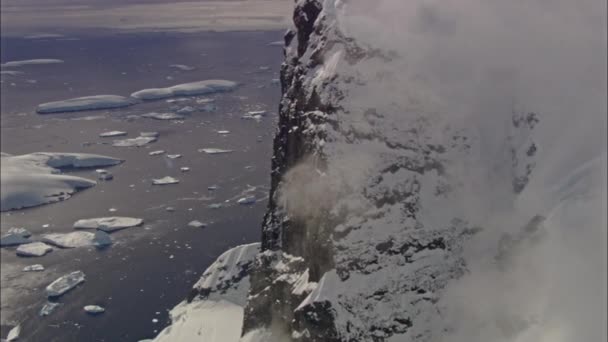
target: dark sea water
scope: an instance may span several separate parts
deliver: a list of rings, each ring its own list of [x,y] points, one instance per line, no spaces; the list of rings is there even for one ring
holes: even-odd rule
[[[56,250],[40,259],[15,257],[14,248],[1,249],[2,337],[15,322],[22,325],[22,341],[134,341],[155,336],[168,322],[168,311],[182,300],[207,266],[229,247],[258,240],[269,181],[271,150],[280,90],[271,80],[277,78],[282,57],[281,48],[266,44],[281,39],[281,32],[233,32],[229,33],[165,34],[104,34],[67,35],[78,40],[37,40],[2,37],[1,61],[41,58],[63,58],[63,64],[25,66],[12,69],[25,72],[17,76],[2,75],[1,152],[20,154],[43,151],[96,153],[124,159],[125,163],[108,169],[115,179],[81,192],[64,202],[1,214],[1,233],[14,226],[23,226],[35,234],[73,231],[72,225],[77,219],[118,215],[144,218],[145,225],[113,233],[114,245],[103,251],[87,248]],[[179,122],[127,117],[153,111],[169,111],[171,106],[196,105],[194,99],[172,104],[163,100],[148,102],[124,109],[41,115],[34,113],[39,103],[82,96],[105,94],[128,95],[137,90],[217,78],[243,83],[236,91],[205,96],[216,100],[217,112],[195,113]],[[38,311],[46,301],[44,287],[62,274],[81,269],[86,275],[86,282],[60,298],[61,305],[50,317],[39,317]],[[99,138],[97,134],[111,130],[128,131],[131,138],[143,131],[159,131],[158,142],[140,148],[117,148],[108,144],[113,138]],[[237,205],[236,200],[250,185],[257,188],[253,192],[260,200],[252,206]],[[259,122],[240,119],[248,110],[268,110],[268,115]],[[94,317],[86,314],[81,307],[95,303],[106,308],[106,313]],[[181,180],[178,185],[153,186],[150,179],[172,176]],[[207,146],[235,150],[231,154],[209,155],[196,151]],[[162,150],[183,156],[178,159],[147,155],[150,151]],[[22,272],[23,266],[41,263],[47,268],[44,272]],[[183,64],[196,67],[192,72],[170,68],[169,64]],[[205,228],[188,227],[187,223],[195,219],[210,224]],[[73,173],[92,179],[97,178],[93,169]],[[224,203],[221,209],[208,209],[211,203]],[[219,135],[216,130],[230,130],[230,135]],[[187,174],[179,171],[184,165],[192,169]],[[215,192],[207,190],[212,185],[220,186]],[[166,206],[175,207],[175,212],[165,211]]]

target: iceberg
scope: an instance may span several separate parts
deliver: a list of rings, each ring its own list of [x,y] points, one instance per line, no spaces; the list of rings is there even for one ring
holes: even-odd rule
[[[1,211],[5,211],[30,207],[64,200],[68,198],[75,192],[96,185],[94,181],[80,177],[61,174],[60,169],[103,167],[120,164],[122,160],[95,154],[61,153],[33,153],[25,155],[15,156],[2,155],[1,160],[2,168],[0,168],[1,175],[0,180],[1,187],[0,196]]]
[[[80,111],[90,110],[109,109],[127,107],[137,103],[134,99],[116,95],[97,95],[93,96],[82,97],[59,101],[44,103],[39,105],[36,111],[40,114],[56,113]]]
[[[159,179],[153,179],[152,181],[153,185],[163,185],[178,184],[179,182],[179,180],[169,176],[164,177]]]
[[[46,292],[48,297],[58,297],[64,294],[72,289],[81,283],[85,281],[85,274],[81,271],[75,271],[57,279],[46,287]]]
[[[111,238],[109,234],[102,230],[97,230],[94,235],[93,241],[93,245],[98,249],[102,249],[112,244],[112,242]]]
[[[41,236],[41,241],[54,246],[61,248],[72,248],[92,246],[94,244],[94,240],[95,234],[90,232],[82,231],[75,231],[77,232],[63,233],[45,234]]]
[[[126,217],[100,217],[102,218],[81,219],[74,223],[73,228],[76,229],[96,229],[110,233],[119,230],[132,227],[138,226],[143,224],[143,219],[138,218]]]
[[[84,311],[92,315],[95,315],[100,314],[105,312],[105,310],[103,307],[96,305],[88,305],[83,307]]]
[[[160,113],[153,112],[141,115],[141,117],[159,120],[178,120],[185,119],[185,116],[179,114],[173,113]]]
[[[52,247],[43,242],[30,242],[32,243],[24,244],[19,246],[16,251],[16,255],[26,257],[40,257],[45,255],[53,250]]]
[[[230,153],[234,151],[232,150],[222,149],[214,148],[204,148],[197,151],[202,152],[203,152],[207,154],[221,154]]]
[[[98,135],[101,137],[113,137],[124,136],[128,134],[127,132],[121,131],[107,131],[109,132],[104,132]]]
[[[190,96],[201,95],[232,90],[236,88],[237,84],[236,82],[225,80],[206,80],[203,81],[181,84],[165,88],[156,88],[140,90],[131,94],[131,97],[144,100],[154,100],[177,96]]]
[[[0,67],[19,67],[27,65],[34,65],[53,64],[57,64],[64,63],[64,61],[59,59],[31,59],[27,60],[21,60],[11,61],[4,63],[0,64]]]
[[[26,272],[37,272],[44,271],[45,269],[43,265],[39,264],[35,264],[33,265],[29,265],[23,268],[23,271]]]

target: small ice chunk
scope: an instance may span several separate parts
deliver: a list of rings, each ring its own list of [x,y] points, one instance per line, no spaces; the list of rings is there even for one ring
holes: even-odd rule
[[[43,317],[50,315],[55,309],[61,305],[60,303],[52,302],[49,302],[45,303],[39,312],[39,315]]]
[[[198,220],[194,220],[190,222],[189,221],[188,226],[196,228],[203,228],[207,226],[207,224],[199,221]]]
[[[180,154],[168,154],[167,157],[171,159],[175,159],[180,158],[183,156]]]
[[[93,241],[93,245],[98,249],[102,249],[112,244],[112,241],[110,235],[104,231],[100,230],[97,230],[94,235]]]
[[[156,137],[142,136],[135,138],[118,140],[114,140],[112,145],[116,147],[139,147],[156,141],[157,139]]]
[[[195,68],[191,66],[180,64],[170,64],[169,67],[177,69],[184,71],[190,71],[195,70]]]
[[[161,99],[176,96],[190,96],[201,95],[232,90],[236,88],[237,84],[236,82],[225,80],[206,80],[204,81],[194,82],[176,85],[171,87],[146,89],[135,92],[131,94],[132,97],[144,100],[148,100]]]
[[[99,174],[98,179],[104,181],[109,181],[113,179],[113,175],[110,173],[102,173],[104,174]]]
[[[214,148],[204,148],[197,151],[202,152],[203,152],[207,154],[221,154],[230,153],[234,151],[232,150],[222,149]]]
[[[34,242],[30,243],[21,245],[17,248],[16,253],[18,256],[29,257],[40,257],[45,255],[53,250],[52,247],[42,242]]]
[[[113,137],[124,136],[128,134],[127,132],[121,131],[108,131],[99,134],[100,137]]]
[[[0,67],[20,67],[26,65],[34,65],[51,64],[55,64],[64,63],[64,61],[59,59],[31,59],[27,60],[23,60],[11,61],[4,63],[0,64]]]
[[[181,166],[180,171],[185,172],[189,172],[190,170],[190,168],[188,167],[182,167]]]
[[[18,76],[19,75],[24,74],[24,73],[20,71],[8,70],[2,70],[1,72],[0,70],[0,75]]]
[[[17,325],[10,330],[7,336],[6,341],[9,342],[18,340],[21,332],[21,326],[19,325]]]
[[[267,113],[267,111],[263,110],[259,110],[257,111],[250,111],[246,114],[252,115],[256,115],[265,116]]]
[[[267,44],[269,46],[282,46],[280,47],[284,46],[284,41],[280,40],[278,41],[274,41]]]
[[[200,98],[196,100],[196,103],[199,104],[206,104],[214,102],[215,100],[211,98]]]
[[[175,113],[183,115],[186,114],[191,114],[195,112],[196,110],[196,109],[190,106],[186,106],[180,109]]]
[[[81,283],[85,281],[85,274],[81,271],[75,271],[57,279],[46,287],[46,292],[48,297],[57,297],[62,295],[75,287]]]
[[[131,98],[115,95],[96,95],[94,96],[88,96],[40,104],[36,111],[40,114],[56,113],[89,110],[109,109],[126,107],[135,104],[135,101]]]
[[[211,103],[207,103],[202,106],[198,107],[199,110],[205,112],[213,112],[217,110],[217,106],[215,104]]]
[[[105,312],[105,310],[103,307],[96,305],[88,305],[83,307],[84,311],[88,313],[88,314],[95,315]]]
[[[180,120],[185,118],[185,116],[179,114],[173,113],[162,113],[153,112],[141,115],[141,116],[145,118],[149,118],[159,120]]]
[[[56,246],[60,248],[73,248],[84,247],[93,245],[94,238],[94,234],[90,232],[82,231],[78,231],[74,232],[66,233],[61,233],[45,234],[41,236],[41,241],[51,245]]]
[[[248,196],[241,198],[238,200],[237,201],[238,204],[244,205],[248,205],[256,203],[256,199],[255,196]]]
[[[164,209],[168,212],[174,212],[175,210],[175,208],[171,207],[167,207]]]
[[[109,172],[105,169],[96,169],[95,172],[99,174],[105,174]]]
[[[222,208],[222,204],[220,203],[213,203],[215,204],[211,204],[207,206],[207,208],[212,209],[218,209]]]
[[[26,272],[37,272],[44,271],[45,269],[43,265],[39,264],[35,264],[33,265],[29,265],[23,268],[23,271]]]
[[[216,132],[219,134],[223,134],[222,135],[228,134],[231,132],[227,130],[220,130]]]
[[[149,152],[149,155],[152,156],[164,154],[166,152],[163,150],[157,150],[155,151]]]
[[[100,217],[102,218],[81,219],[74,223],[73,228],[76,229],[96,229],[101,230],[107,232],[112,232],[123,229],[138,226],[143,224],[143,219],[138,218],[126,217]]]
[[[163,185],[178,184],[179,182],[179,180],[175,178],[169,176],[165,176],[165,177],[158,179],[153,179],[152,181],[153,185]]]
[[[17,234],[22,236],[26,238],[29,238],[32,234],[26,229],[22,227],[11,227],[7,232],[8,235],[13,234]]]
[[[271,84],[274,85],[279,85],[280,83],[280,79],[276,78],[272,79],[271,80]]]
[[[214,191],[218,189],[220,187],[216,185],[210,185],[212,186],[208,186],[207,189],[210,191]]]
[[[14,234],[9,234],[5,235],[0,238],[0,247],[16,246],[18,245],[27,244],[31,242],[30,240],[25,237],[21,234],[16,234],[12,233]]]

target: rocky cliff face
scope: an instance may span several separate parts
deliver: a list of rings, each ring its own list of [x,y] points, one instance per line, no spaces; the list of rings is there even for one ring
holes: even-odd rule
[[[333,342],[414,342],[505,342],[570,340],[586,335],[588,340],[600,340],[601,320],[580,317],[602,317],[602,309],[577,291],[577,285],[598,293],[597,281],[571,282],[575,279],[605,279],[604,255],[606,219],[599,208],[605,204],[605,133],[592,126],[606,109],[597,91],[581,91],[563,80],[572,79],[570,72],[585,74],[585,68],[563,69],[562,55],[546,53],[560,50],[565,43],[539,39],[555,33],[555,26],[535,27],[536,17],[528,17],[521,7],[490,0],[486,5],[467,0],[457,6],[393,0],[297,0],[293,17],[294,27],[285,34],[285,59],[281,71],[282,98],[274,146],[269,207],[263,223],[261,248],[224,287],[249,288],[247,299],[242,292],[231,301],[242,309],[242,342]],[[546,24],[562,22],[572,12],[560,7]],[[500,24],[516,17],[519,25],[509,37]],[[586,77],[590,89],[606,89],[602,78]],[[562,305],[559,298],[576,291],[576,305]],[[574,25],[568,28],[587,38],[595,30]],[[529,46],[520,33],[540,32]],[[576,108],[586,120],[574,120],[567,108]],[[582,257],[594,261],[582,268],[574,262]],[[600,69],[604,62],[592,57],[588,62]],[[196,290],[192,304],[207,293]],[[468,14],[474,12],[484,19],[476,22]],[[552,82],[563,84],[564,88],[543,86]],[[515,55],[493,53],[513,51],[504,47],[515,48]],[[567,127],[569,135],[554,134]],[[556,270],[548,261],[560,261]],[[538,55],[544,56],[538,64],[533,62]],[[578,248],[591,243],[595,249]]]

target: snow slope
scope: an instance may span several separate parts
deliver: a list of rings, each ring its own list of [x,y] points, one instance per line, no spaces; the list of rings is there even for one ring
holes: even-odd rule
[[[104,156],[91,154],[63,153],[33,153],[24,155],[12,156],[3,154],[1,158],[1,211],[25,208],[55,202],[69,198],[76,191],[94,186],[96,182],[80,177],[61,174],[60,169],[102,167],[118,165],[122,160]]]

